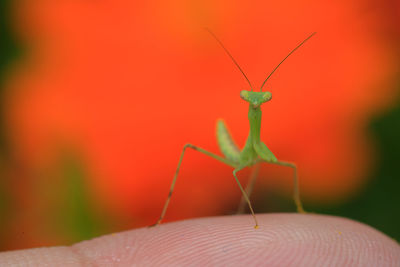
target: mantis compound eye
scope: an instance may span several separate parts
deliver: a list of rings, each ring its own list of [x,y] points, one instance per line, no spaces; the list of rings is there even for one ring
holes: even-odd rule
[[[248,91],[244,90],[243,89],[240,93],[240,96],[243,100],[248,101],[249,101],[249,95]]]
[[[269,92],[265,92],[262,97],[264,102],[266,102],[272,99],[272,94]]]

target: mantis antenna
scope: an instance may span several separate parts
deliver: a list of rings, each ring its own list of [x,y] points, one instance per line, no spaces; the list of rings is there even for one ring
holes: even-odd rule
[[[244,72],[236,61],[230,53],[225,47],[223,44],[216,36],[212,31],[207,28],[204,29],[209,32],[216,40],[221,46],[232,60],[234,63],[238,68],[245,78],[250,86],[251,90],[252,92],[253,90],[253,88],[249,80],[245,74]]]
[[[284,61],[294,52],[300,47],[313,36],[317,33],[315,32],[314,32],[304,40],[296,47],[281,61],[273,70],[264,81],[261,86],[260,90],[261,92],[263,87],[267,81],[271,76]]]

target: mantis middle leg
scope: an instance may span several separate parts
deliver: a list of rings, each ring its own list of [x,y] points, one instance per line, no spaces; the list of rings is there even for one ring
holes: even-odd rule
[[[248,197],[250,198],[251,195],[255,185],[257,178],[259,172],[260,164],[255,164],[252,169],[249,181],[247,185],[246,186],[245,191]],[[239,206],[238,207],[237,214],[241,214],[244,213],[245,209],[246,201],[244,197],[244,195],[242,195]]]
[[[182,151],[174,177],[171,185],[170,188],[168,196],[163,208],[162,212],[158,220],[155,224],[150,226],[155,226],[161,223],[166,213],[175,185],[179,172],[186,149],[189,148],[193,149],[222,162],[226,164],[235,168],[237,167],[237,165],[229,160],[225,158],[221,157],[203,149],[198,147],[191,144],[185,144]]]
[[[255,214],[248,196],[247,195],[245,191],[239,181],[237,177],[236,173],[241,170],[246,166],[242,167],[240,167],[235,169],[233,172],[234,177],[242,193],[242,195],[247,203],[248,205],[252,215],[255,222],[255,224],[254,228],[258,229],[258,222],[256,218]]]

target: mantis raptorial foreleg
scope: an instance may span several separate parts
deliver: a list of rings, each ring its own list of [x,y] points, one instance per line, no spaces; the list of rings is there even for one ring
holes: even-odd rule
[[[187,148],[191,148],[192,149],[200,152],[206,155],[222,162],[226,164],[235,168],[236,166],[237,165],[227,159],[219,156],[215,154],[201,148],[193,145],[191,144],[185,144],[183,149],[181,153],[177,168],[175,172],[173,180],[171,185],[170,188],[168,196],[163,208],[162,212],[158,220],[153,226],[160,224],[164,217],[166,212],[173,192],[182,162],[183,160],[184,154]]]

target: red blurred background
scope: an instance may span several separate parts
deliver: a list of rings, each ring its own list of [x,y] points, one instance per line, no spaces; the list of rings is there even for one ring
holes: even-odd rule
[[[221,48],[203,29],[206,25],[222,40],[257,88],[281,59],[303,39],[316,30],[316,35],[284,63],[264,87],[273,94],[273,100],[263,106],[262,139],[279,159],[296,162],[299,167],[301,191],[306,205],[336,205],[346,202],[366,186],[370,172],[376,168],[378,155],[373,140],[366,132],[368,121],[393,106],[398,93],[395,83],[398,72],[397,24],[399,5],[388,1],[338,1],[330,3],[318,1],[250,1],[246,2],[218,1],[21,1],[10,6],[10,26],[24,53],[7,68],[3,98],[6,136],[9,150],[1,169],[8,201],[3,218],[2,249],[9,249],[69,243],[112,231],[144,226],[155,222],[165,200],[183,145],[189,142],[219,154],[215,138],[215,123],[217,118],[224,118],[238,144],[243,145],[248,132],[247,105],[239,96],[240,90],[249,89],[245,80]],[[240,198],[240,192],[232,176],[231,169],[214,160],[192,152],[187,152],[166,221],[203,216],[227,214],[233,212]],[[259,195],[278,192],[290,199],[292,184],[291,171],[263,165],[257,189]],[[238,174],[245,183],[249,171]],[[260,203],[268,212],[269,203]]]

